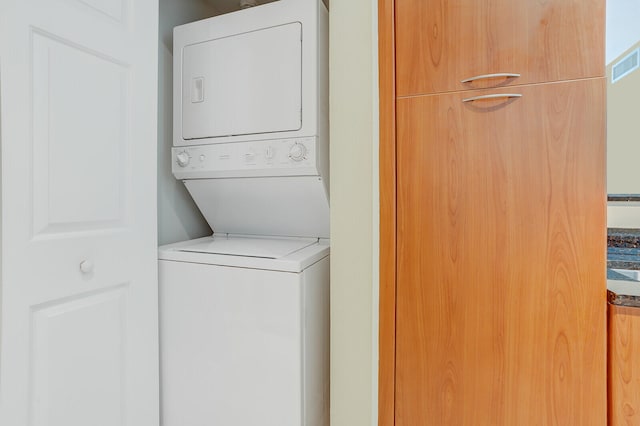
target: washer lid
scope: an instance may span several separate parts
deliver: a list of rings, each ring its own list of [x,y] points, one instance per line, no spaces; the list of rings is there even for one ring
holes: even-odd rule
[[[180,247],[179,251],[188,252],[203,253],[271,259],[277,259],[288,255],[311,245],[317,243],[317,239],[272,239],[218,236],[184,247]]]

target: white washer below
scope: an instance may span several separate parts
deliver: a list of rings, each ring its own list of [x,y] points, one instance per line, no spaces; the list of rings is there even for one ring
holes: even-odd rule
[[[159,249],[162,426],[329,426],[329,242],[300,238],[268,238],[231,235],[208,237],[165,246]]]

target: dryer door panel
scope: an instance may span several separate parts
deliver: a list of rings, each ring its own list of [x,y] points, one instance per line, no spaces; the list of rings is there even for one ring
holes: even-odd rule
[[[302,68],[302,25],[298,22],[288,24],[186,46],[183,50],[182,103],[183,139],[196,139],[300,130],[302,124],[301,102]]]

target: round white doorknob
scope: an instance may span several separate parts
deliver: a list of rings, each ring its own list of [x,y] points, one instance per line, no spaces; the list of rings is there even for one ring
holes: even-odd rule
[[[290,149],[289,156],[292,160],[297,161],[301,161],[305,159],[305,156],[307,152],[306,146],[301,143],[296,142]]]
[[[80,271],[85,274],[87,274],[93,272],[94,266],[92,262],[87,260],[80,262]]]
[[[190,160],[190,157],[188,153],[184,151],[182,151],[176,155],[176,160],[177,164],[181,167],[185,167],[189,164]]]

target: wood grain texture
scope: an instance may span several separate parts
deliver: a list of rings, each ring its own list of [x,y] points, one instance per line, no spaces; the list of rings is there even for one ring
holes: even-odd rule
[[[401,99],[397,103],[397,203],[396,426],[451,425],[533,426],[606,425],[606,310],[605,249],[605,191],[604,78],[517,87],[523,97],[514,101],[488,101],[463,104],[460,100],[474,94],[514,92],[514,88],[435,95]]]
[[[395,77],[394,0],[379,0],[378,6],[379,32],[379,74],[380,142],[379,153],[380,221],[380,276],[379,337],[378,422],[379,426],[394,426],[395,356],[395,319],[396,309],[395,302],[396,280],[396,178]]]
[[[502,84],[525,84],[604,76],[604,14],[605,2],[601,0],[516,1],[511,0],[396,0],[397,76],[397,94],[401,96],[491,87]],[[498,72],[513,72],[522,74],[520,78],[506,80],[500,79],[463,85],[460,80],[478,75]]]
[[[628,426],[640,424],[640,308],[624,307],[609,305],[609,331],[608,340],[609,350],[608,373],[609,421],[608,426]]]

